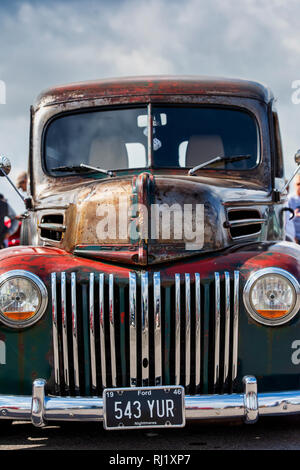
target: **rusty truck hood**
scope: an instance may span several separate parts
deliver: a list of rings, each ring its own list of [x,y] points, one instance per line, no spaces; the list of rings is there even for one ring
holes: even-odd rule
[[[266,198],[267,193],[255,187],[246,189],[240,184],[225,180],[171,175],[154,175],[149,172],[144,172],[140,174],[117,178],[94,180],[68,190],[64,185],[65,221],[66,230],[61,242],[54,244],[75,254],[91,258],[144,265],[179,259],[201,253],[217,251],[234,243],[226,227],[226,206],[241,200],[255,200]],[[56,204],[52,196],[46,199],[48,204]],[[59,191],[55,196],[59,201]],[[45,208],[45,198],[42,204]]]

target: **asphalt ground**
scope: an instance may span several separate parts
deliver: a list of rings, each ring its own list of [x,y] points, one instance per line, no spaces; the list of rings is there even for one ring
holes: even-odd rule
[[[105,431],[100,423],[53,423],[43,428],[36,428],[27,422],[17,422],[9,423],[2,421],[0,425],[0,451],[7,450],[82,450],[115,451],[121,453],[125,451],[169,451],[176,452],[183,451],[187,454],[194,451],[215,450],[300,450],[300,416],[292,416],[288,417],[262,417],[255,425],[247,425],[234,422],[226,423],[188,423],[185,428],[177,429],[110,431]]]

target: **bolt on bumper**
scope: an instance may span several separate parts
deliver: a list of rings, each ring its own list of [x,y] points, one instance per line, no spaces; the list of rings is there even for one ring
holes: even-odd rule
[[[185,396],[185,413],[186,421],[229,418],[234,419],[238,418],[242,419],[247,423],[255,423],[259,416],[269,416],[293,414],[300,414],[300,391],[293,391],[257,394],[257,382],[254,376],[245,376],[243,380],[244,390],[243,394]],[[32,396],[22,396],[0,395],[0,419],[6,419],[24,421],[28,420],[38,427],[45,426],[48,421],[103,421],[104,417],[103,402],[102,398],[96,397],[63,397],[45,396],[45,390],[46,380],[38,379],[33,382],[33,391]]]

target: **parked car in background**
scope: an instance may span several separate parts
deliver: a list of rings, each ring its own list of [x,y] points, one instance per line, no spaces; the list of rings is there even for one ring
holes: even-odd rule
[[[13,234],[9,236],[8,241],[8,247],[21,245],[20,244],[20,235],[22,222],[20,220],[19,222],[17,231]],[[9,228],[11,226],[11,222],[9,218],[6,223],[6,226]]]

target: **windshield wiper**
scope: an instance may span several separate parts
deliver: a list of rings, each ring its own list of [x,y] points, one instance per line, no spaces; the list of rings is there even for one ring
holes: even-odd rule
[[[51,169],[52,171],[65,172],[70,172],[81,173],[85,171],[86,170],[94,171],[95,172],[99,172],[103,174],[106,174],[111,177],[115,176],[114,172],[110,170],[106,170],[95,167],[81,163],[80,165],[76,165],[66,166],[56,167]]]
[[[207,166],[221,161],[232,162],[240,160],[247,159],[251,158],[251,155],[236,155],[232,156],[218,156],[211,159],[205,162],[194,167],[188,171],[188,175],[192,176],[193,175],[194,175],[196,171]]]

